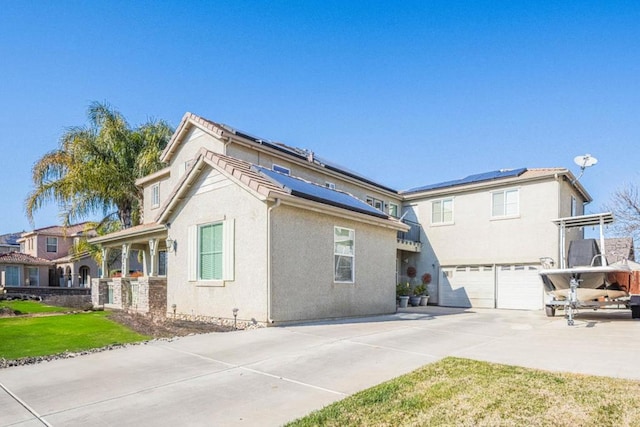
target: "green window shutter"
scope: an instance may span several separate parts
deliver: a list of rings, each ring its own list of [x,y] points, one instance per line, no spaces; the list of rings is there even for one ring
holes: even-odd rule
[[[206,225],[200,227],[199,240],[199,279],[204,280],[222,280],[223,254],[223,226],[221,222],[217,224]]]
[[[234,219],[229,219],[223,222],[223,252],[222,256],[223,260],[222,279],[228,281],[233,281],[235,278],[235,227],[235,223]]]

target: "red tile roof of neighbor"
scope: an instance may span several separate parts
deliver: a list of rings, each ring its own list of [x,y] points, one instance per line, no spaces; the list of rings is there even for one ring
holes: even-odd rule
[[[83,222],[78,224],[70,225],[66,227],[57,225],[45,227],[37,229],[23,233],[23,236],[34,234],[40,234],[54,236],[68,237],[73,236],[84,231],[87,224],[87,222]]]
[[[53,265],[53,262],[44,259],[31,256],[30,255],[18,252],[9,252],[11,253],[1,254],[0,257],[0,264],[11,264],[34,265]]]

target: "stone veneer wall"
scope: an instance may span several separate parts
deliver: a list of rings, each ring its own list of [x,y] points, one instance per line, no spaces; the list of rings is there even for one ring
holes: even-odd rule
[[[167,317],[166,297],[166,278],[154,277],[141,277],[133,278],[92,279],[91,297],[94,306],[104,306],[107,308],[120,309],[139,313],[148,314],[154,317],[159,317],[163,318]],[[113,300],[111,304],[108,301],[108,291],[110,286],[113,291]]]

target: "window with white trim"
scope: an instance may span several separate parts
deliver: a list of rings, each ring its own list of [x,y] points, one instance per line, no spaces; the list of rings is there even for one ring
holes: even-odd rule
[[[367,204],[368,204],[376,209],[381,210],[379,211],[384,211],[384,202],[371,196],[367,196],[366,200]]]
[[[152,186],[152,208],[159,207],[160,203],[160,188],[159,183],[157,183]]]
[[[355,230],[336,226],[334,228],[334,281],[340,283],[354,283],[355,246]]]
[[[199,247],[198,256],[198,280],[222,280],[222,267],[223,245],[223,230],[222,223],[200,226],[198,232]]]
[[[188,273],[190,281],[198,281],[209,282],[234,280],[234,220],[230,219],[211,223],[191,226],[188,230],[189,236]]]
[[[577,215],[577,201],[575,197],[573,196],[571,196],[571,215],[572,217]]]
[[[16,266],[5,266],[5,284],[8,286],[20,286],[20,267]]]
[[[167,251],[165,250],[159,250],[158,253],[158,275],[161,276],[166,276],[167,272]]]
[[[50,253],[54,253],[58,251],[58,241],[57,237],[47,237],[46,240],[46,252]]]
[[[492,192],[492,217],[496,218],[501,217],[514,217],[519,215],[519,189],[510,189],[506,190]]]
[[[335,190],[336,186],[334,185],[336,184],[328,181],[325,182],[325,187],[330,189]]]
[[[431,204],[432,209],[431,222],[433,224],[453,224],[453,213],[454,203],[453,198],[446,198],[432,201]]]
[[[39,285],[39,269],[36,267],[29,267],[28,269],[29,281],[29,285],[31,286],[38,287]]]
[[[398,205],[393,203],[389,203],[389,215],[395,218],[398,218],[399,216],[399,207]]]

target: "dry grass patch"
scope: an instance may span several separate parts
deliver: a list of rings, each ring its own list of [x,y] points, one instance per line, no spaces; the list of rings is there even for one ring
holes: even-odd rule
[[[557,373],[455,358],[447,358],[403,376],[356,394],[289,424],[289,426],[411,426],[438,425],[477,426],[605,426],[640,425],[640,382],[602,377]]]

